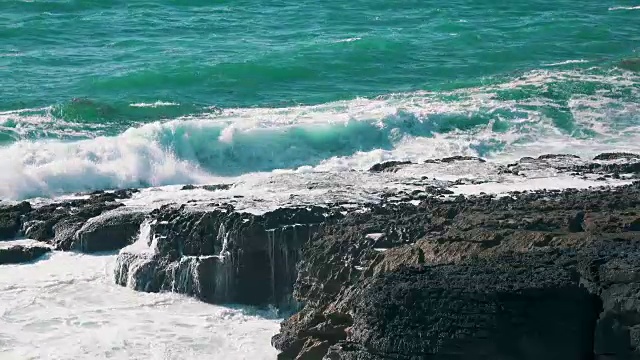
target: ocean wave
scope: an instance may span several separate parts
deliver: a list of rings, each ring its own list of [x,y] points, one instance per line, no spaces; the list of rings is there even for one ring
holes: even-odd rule
[[[640,5],[638,6],[623,6],[611,7],[608,9],[609,11],[624,10],[640,10]]]
[[[129,106],[134,107],[149,107],[153,108],[165,106],[179,106],[179,104],[177,103],[171,102],[155,101],[157,102],[149,103],[135,103],[129,104]]]
[[[210,108],[193,105],[159,101],[148,103],[143,102],[128,104],[111,104],[85,98],[76,99],[47,107],[0,111],[0,144],[10,142],[25,140],[31,141],[53,139],[69,141],[94,138],[100,136],[114,136],[128,129],[145,123],[168,119],[173,119],[183,116],[211,112]]]
[[[360,37],[354,37],[350,38],[342,39],[334,41],[334,43],[338,43],[351,42],[357,41],[363,39]]]
[[[619,70],[597,73],[574,70],[570,71],[536,71],[481,87],[452,90],[447,92],[421,92],[390,94],[371,99],[360,98],[317,105],[280,108],[251,108],[217,109],[211,112],[133,126],[118,135],[93,137],[77,141],[44,140],[38,141],[19,141],[0,148],[0,197],[16,199],[98,189],[157,186],[175,184],[214,182],[218,178],[279,169],[297,169],[332,171],[366,168],[376,162],[389,159],[422,159],[460,154],[508,158],[538,151],[582,152],[586,149],[598,149],[597,143],[605,144],[607,150],[620,149],[637,152],[640,138],[640,77],[636,74]]]
[[[586,63],[590,62],[588,60],[580,59],[578,60],[568,60],[560,62],[554,63],[544,64],[544,66],[550,67],[566,65],[571,64],[575,64]]]

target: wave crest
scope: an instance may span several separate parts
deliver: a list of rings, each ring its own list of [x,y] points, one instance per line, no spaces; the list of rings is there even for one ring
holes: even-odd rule
[[[271,108],[214,109],[209,113],[150,123],[130,128],[116,136],[100,136],[77,141],[18,141],[0,149],[0,197],[15,199],[97,189],[158,186],[173,184],[213,182],[221,176],[234,176],[249,173],[302,167],[326,170],[363,169],[378,161],[389,159],[421,159],[459,154],[487,156],[520,155],[524,149],[552,149],[568,152],[580,151],[582,143],[593,147],[594,142],[607,142],[608,149],[623,147],[628,150],[640,142],[629,140],[640,138],[640,120],[638,75],[627,72],[597,74],[574,71],[555,72],[538,71],[479,88],[462,89],[446,92],[420,92],[388,95],[373,99],[357,99],[310,106]]]

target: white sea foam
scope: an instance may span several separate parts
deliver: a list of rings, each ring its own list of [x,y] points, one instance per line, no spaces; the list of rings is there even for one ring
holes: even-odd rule
[[[147,254],[152,255],[156,253],[156,248],[157,242],[155,238],[151,239],[151,228],[153,224],[151,220],[146,220],[140,225],[140,230],[138,236],[135,241],[131,244],[121,249],[121,252],[128,253]]]
[[[640,10],[640,5],[636,6],[621,6],[611,7],[610,6],[609,11],[622,10]]]
[[[0,358],[4,360],[53,359],[77,360],[112,359],[124,360],[223,359],[274,359],[277,353],[270,345],[270,337],[277,332],[279,320],[268,314],[249,309],[235,309],[206,304],[193,299],[173,294],[153,294],[136,292],[113,284],[112,273],[115,255],[94,256],[54,252],[48,259],[31,264],[0,266]]]
[[[0,198],[20,199],[38,196],[51,196],[78,191],[109,188],[162,186],[176,184],[221,182],[221,178],[285,169],[300,172],[337,172],[352,169],[365,169],[377,162],[389,160],[420,160],[453,155],[477,155],[507,162],[524,155],[537,155],[551,151],[587,155],[603,150],[640,151],[640,132],[638,75],[620,70],[599,75],[582,71],[535,71],[502,83],[437,93],[425,91],[388,95],[372,99],[356,99],[316,105],[281,108],[246,108],[218,110],[210,114],[152,123],[129,129],[117,136],[74,141],[20,141],[0,148]],[[507,90],[535,88],[543,92],[568,80],[603,84],[607,91],[590,94],[575,94],[565,103],[557,103],[544,96],[510,100],[499,96]],[[548,114],[561,111],[573,123],[560,128]],[[625,97],[611,96],[612,91],[626,91]],[[502,125],[506,123],[506,130],[496,132]]]
[[[336,43],[352,42],[357,41],[363,39],[360,37],[354,37],[350,38],[342,39],[334,41]]]
[[[173,102],[169,102],[157,101],[156,102],[150,103],[135,103],[129,104],[129,106],[134,107],[149,107],[153,108],[167,106],[178,106],[179,104]]]
[[[568,60],[560,62],[554,63],[544,64],[544,66],[552,67],[556,66],[560,66],[564,65],[573,64],[587,63],[589,62],[588,60],[580,59],[578,60]]]

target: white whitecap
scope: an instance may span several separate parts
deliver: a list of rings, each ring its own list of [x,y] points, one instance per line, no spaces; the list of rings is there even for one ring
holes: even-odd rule
[[[167,106],[176,106],[180,105],[177,103],[171,102],[155,101],[157,102],[149,103],[133,103],[128,106],[135,107],[149,107],[153,108]]]
[[[544,64],[544,66],[551,67],[556,66],[560,66],[564,65],[573,64],[587,63],[590,61],[582,59],[577,59],[579,60],[568,60],[560,62]]]
[[[354,37],[350,38],[342,39],[334,41],[334,43],[338,43],[351,42],[357,41],[363,39],[360,37]]]
[[[636,6],[621,6],[611,7],[608,9],[609,11],[624,10],[640,10],[640,5]]]

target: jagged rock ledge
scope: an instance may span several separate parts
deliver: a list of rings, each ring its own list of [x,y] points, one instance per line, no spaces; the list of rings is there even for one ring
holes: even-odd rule
[[[303,252],[294,293],[296,299],[306,306],[286,321],[271,343],[281,351],[279,359],[556,359],[640,359],[640,198],[640,181],[623,187],[585,190],[538,191],[497,198],[493,196],[460,197],[447,201],[429,198],[418,205],[398,204],[376,207],[367,212],[352,213],[333,223],[323,226]]]
[[[17,264],[37,260],[51,251],[51,247],[38,244],[33,244],[31,245],[14,245],[6,247],[0,247],[0,265],[9,264]]]
[[[131,240],[139,230],[140,226],[146,215],[144,211],[128,208],[120,201],[131,197],[135,190],[120,190],[113,192],[100,191],[84,195],[78,198],[53,202],[38,206],[33,206],[29,201],[0,207],[0,241],[18,238],[27,238],[46,243],[55,249],[65,251],[72,250],[88,253],[117,250],[129,244]]]
[[[190,208],[185,206],[169,205],[153,211],[150,215],[138,244],[122,250],[118,256],[115,273],[115,282],[121,285],[148,292],[171,291],[192,295],[206,302],[260,305],[272,304],[282,308],[292,308],[296,306],[292,300],[293,286],[297,275],[296,268],[303,245],[308,242],[320,224],[342,217],[340,212],[324,207],[284,208],[258,215],[236,212],[231,206],[221,207]]]

